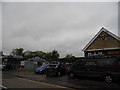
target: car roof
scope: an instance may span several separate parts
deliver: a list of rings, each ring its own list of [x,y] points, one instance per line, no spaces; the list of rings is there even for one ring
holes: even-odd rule
[[[82,62],[87,61],[96,61],[94,62],[99,61],[103,61],[107,60],[105,61],[112,60],[110,61],[116,60],[120,60],[120,58],[116,59],[118,58],[87,58],[85,59],[81,59],[77,60],[77,62],[81,62],[84,61]]]

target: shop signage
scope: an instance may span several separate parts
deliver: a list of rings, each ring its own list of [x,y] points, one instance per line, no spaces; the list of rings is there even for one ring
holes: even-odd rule
[[[86,55],[89,56],[94,56],[103,55],[103,53],[101,52],[90,52]]]
[[[120,56],[120,49],[115,49],[117,50],[105,50],[93,51],[89,51],[85,52],[85,56],[89,57],[90,56]]]

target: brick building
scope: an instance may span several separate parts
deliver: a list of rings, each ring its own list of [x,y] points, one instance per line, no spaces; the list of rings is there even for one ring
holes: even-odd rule
[[[97,57],[103,57],[101,56],[106,57],[114,57],[118,56],[116,57],[120,56],[120,38],[114,34],[110,32],[104,28],[101,28],[101,29],[92,39],[83,49],[85,57],[92,57],[97,56],[95,57],[99,56]]]

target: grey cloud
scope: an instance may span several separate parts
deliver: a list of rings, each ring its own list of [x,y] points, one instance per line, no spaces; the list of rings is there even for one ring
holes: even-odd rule
[[[5,53],[9,53],[12,48],[22,47],[26,50],[40,50],[47,51],[45,52],[55,49],[57,49],[60,53],[63,58],[65,55],[70,53],[76,56],[83,56],[83,52],[81,50],[99,30],[102,26],[105,26],[106,28],[110,28],[110,30],[115,29],[112,31],[116,33],[117,26],[116,23],[114,23],[117,18],[116,17],[117,11],[116,7],[117,3],[53,3],[42,3],[44,2],[36,3],[9,3],[5,2],[4,4],[3,2],[3,50]]]

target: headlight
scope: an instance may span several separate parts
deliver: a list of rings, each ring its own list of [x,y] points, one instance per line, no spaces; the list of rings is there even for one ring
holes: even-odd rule
[[[42,71],[44,70],[39,70]]]

